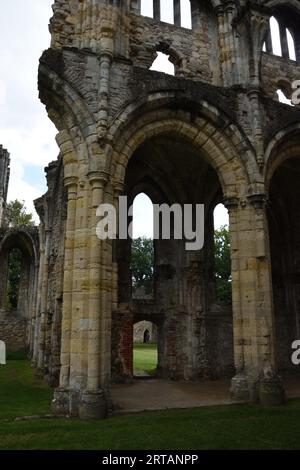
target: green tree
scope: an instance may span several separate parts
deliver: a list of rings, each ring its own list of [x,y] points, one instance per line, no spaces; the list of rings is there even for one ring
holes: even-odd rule
[[[214,239],[215,245],[215,275],[216,279],[217,295],[218,299],[225,301],[231,301],[232,286],[231,277],[231,269],[230,246],[230,238],[228,226],[224,226],[219,229],[215,231]]]
[[[22,254],[18,248],[13,248],[9,255],[8,267],[7,296],[7,308],[10,310],[17,308],[21,274]],[[31,213],[27,213],[24,201],[15,200],[8,203],[7,208],[7,218],[9,227],[28,226],[34,226],[34,222],[32,218],[33,217]]]
[[[23,225],[28,226],[32,226],[34,225],[33,216],[31,213],[27,213],[26,210],[24,201],[20,201],[16,199],[16,200],[9,202],[7,206],[7,213],[8,223],[10,227],[15,227]]]
[[[153,290],[153,283],[154,261],[154,251],[153,240],[149,238],[143,237],[132,240],[132,252],[131,261],[132,281],[134,289],[140,288],[144,288],[147,295],[151,294]]]
[[[10,310],[17,309],[21,274],[22,255],[21,251],[17,248],[11,250],[9,257],[9,262],[7,290],[7,308]]]

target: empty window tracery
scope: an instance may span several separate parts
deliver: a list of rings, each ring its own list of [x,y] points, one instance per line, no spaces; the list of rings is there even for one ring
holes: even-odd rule
[[[300,60],[300,43],[299,45],[300,36],[299,35],[293,26],[292,20],[285,11],[285,14],[283,15],[278,14],[274,15],[270,18],[270,24],[268,33],[263,45],[263,51],[271,54],[295,61]],[[298,41],[296,40],[296,36],[298,37]]]
[[[190,0],[140,0],[140,11],[142,16],[153,18],[158,21],[160,21],[189,29],[193,28],[192,27],[192,20],[191,7]]]

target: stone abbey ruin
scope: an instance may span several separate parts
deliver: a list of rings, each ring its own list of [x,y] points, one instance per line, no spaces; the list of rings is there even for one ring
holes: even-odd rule
[[[158,375],[165,379],[193,381],[231,378],[231,395],[236,399],[271,404],[284,401],[284,377],[300,372],[291,362],[291,345],[300,333],[300,108],[279,102],[277,90],[291,98],[293,82],[300,79],[300,2],[296,0],[191,0],[192,29],[181,27],[180,0],[174,0],[174,25],[161,21],[159,0],[153,0],[153,18],[141,15],[140,0],[55,0],[50,24],[51,46],[41,56],[38,80],[40,98],[58,130],[59,159],[46,168],[48,192],[34,203],[41,221],[39,228],[10,228],[5,221],[6,198],[9,173],[9,154],[0,146],[0,337],[13,349],[26,344],[33,366],[55,388],[53,406],[54,413],[100,419],[109,413],[113,405],[111,397],[111,385],[132,379],[133,324],[149,320],[158,327]],[[131,240],[99,240],[96,234],[98,206],[103,203],[118,205],[119,195],[126,195],[130,204],[140,192],[147,194],[153,203],[205,204],[205,245],[201,251],[185,251],[185,240],[155,240],[154,298],[133,298],[130,265]],[[214,268],[213,211],[222,202],[229,211],[232,273],[232,304],[222,304],[216,297]],[[5,311],[6,277],[9,251],[16,246],[22,251],[22,268],[17,312]],[[175,68],[175,76],[149,70],[159,52],[166,54]],[[271,16],[278,21],[282,55],[274,55],[270,26]],[[295,58],[290,55],[288,33],[293,38]]]

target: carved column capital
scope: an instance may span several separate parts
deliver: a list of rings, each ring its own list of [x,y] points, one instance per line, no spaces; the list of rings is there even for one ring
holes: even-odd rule
[[[68,176],[64,178],[64,185],[67,190],[69,195],[72,194],[77,193],[78,177],[74,176]]]
[[[248,200],[255,208],[256,209],[262,209],[265,207],[267,200],[267,194],[263,193],[256,193],[258,194],[253,194],[248,196]]]
[[[96,187],[100,187],[102,188],[108,182],[109,178],[109,173],[102,171],[90,171],[87,175],[89,183],[93,188]]]
[[[236,210],[238,207],[240,202],[238,197],[229,197],[224,199],[224,205],[228,211]]]

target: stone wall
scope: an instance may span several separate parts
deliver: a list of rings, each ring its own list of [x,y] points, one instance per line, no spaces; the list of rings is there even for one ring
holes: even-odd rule
[[[291,86],[294,81],[299,80],[300,74],[300,64],[294,61],[286,59],[282,57],[264,53],[262,57],[262,65],[261,69],[262,77],[262,85],[266,95],[273,99],[278,100],[276,92],[280,88],[290,100],[292,90]]]
[[[15,312],[7,312],[3,310],[0,310],[0,340],[4,341],[6,345],[6,349],[7,353],[23,351],[28,350],[27,333],[27,323],[26,319],[21,317]]]
[[[139,321],[153,321],[159,328],[158,354],[160,375],[167,378],[196,380],[233,374],[231,392],[235,398],[273,404],[282,402],[283,395],[278,373],[271,262],[267,208],[270,180],[274,171],[289,155],[299,155],[300,111],[273,100],[278,72],[284,64],[289,81],[299,73],[299,64],[284,57],[279,60],[270,53],[263,53],[263,45],[268,35],[270,15],[290,6],[294,12],[288,19],[300,18],[300,9],[295,2],[284,2],[284,7],[276,9],[272,0],[253,2],[214,0],[207,2],[192,1],[193,30],[162,23],[157,15],[154,20],[139,15],[139,2],[126,0],[117,2],[78,0],[56,0],[51,25],[51,48],[41,57],[39,73],[40,97],[59,132],[57,139],[61,153],[61,170],[53,170],[53,180],[41,206],[41,235],[43,256],[40,265],[40,298],[38,306],[36,343],[38,368],[47,371],[53,351],[49,346],[49,338],[59,338],[59,320],[54,335],[49,315],[54,313],[53,300],[57,292],[62,292],[61,319],[61,342],[57,340],[55,348],[60,347],[59,386],[55,393],[54,411],[75,416],[101,418],[109,401],[112,380],[130,379],[132,372],[132,325]],[[118,195],[127,195],[130,201],[140,191],[147,192],[153,202],[205,204],[205,248],[190,254],[182,241],[159,240],[156,251],[154,299],[150,301],[132,299],[130,279],[130,245],[122,240],[99,240],[96,231],[98,205],[109,203],[118,208]],[[221,201],[228,208],[230,220],[232,275],[232,308],[216,306],[212,245],[213,227],[211,219],[214,206]],[[175,67],[175,77],[149,70],[158,50],[168,54]],[[60,237],[61,258],[53,272],[60,279],[58,288],[49,269],[51,246]],[[66,222],[53,214],[57,196],[64,191],[66,196]],[[296,20],[294,33],[299,29]]]
[[[156,343],[157,341],[157,329],[156,325],[151,322],[147,321],[141,321],[143,322],[139,322],[134,325],[134,330],[133,339],[134,343],[146,343],[144,342]],[[149,334],[149,338],[148,341],[145,341],[145,331],[148,330]]]
[[[35,201],[35,206],[41,220],[40,231],[41,254],[39,278],[39,291],[35,323],[37,327],[37,333],[36,342],[33,354],[33,361],[46,377],[51,386],[56,386],[59,380],[62,327],[62,314],[63,296],[65,232],[66,228],[66,195],[63,183],[64,174],[61,157],[56,161],[51,163],[46,169],[48,191],[46,195]]]

